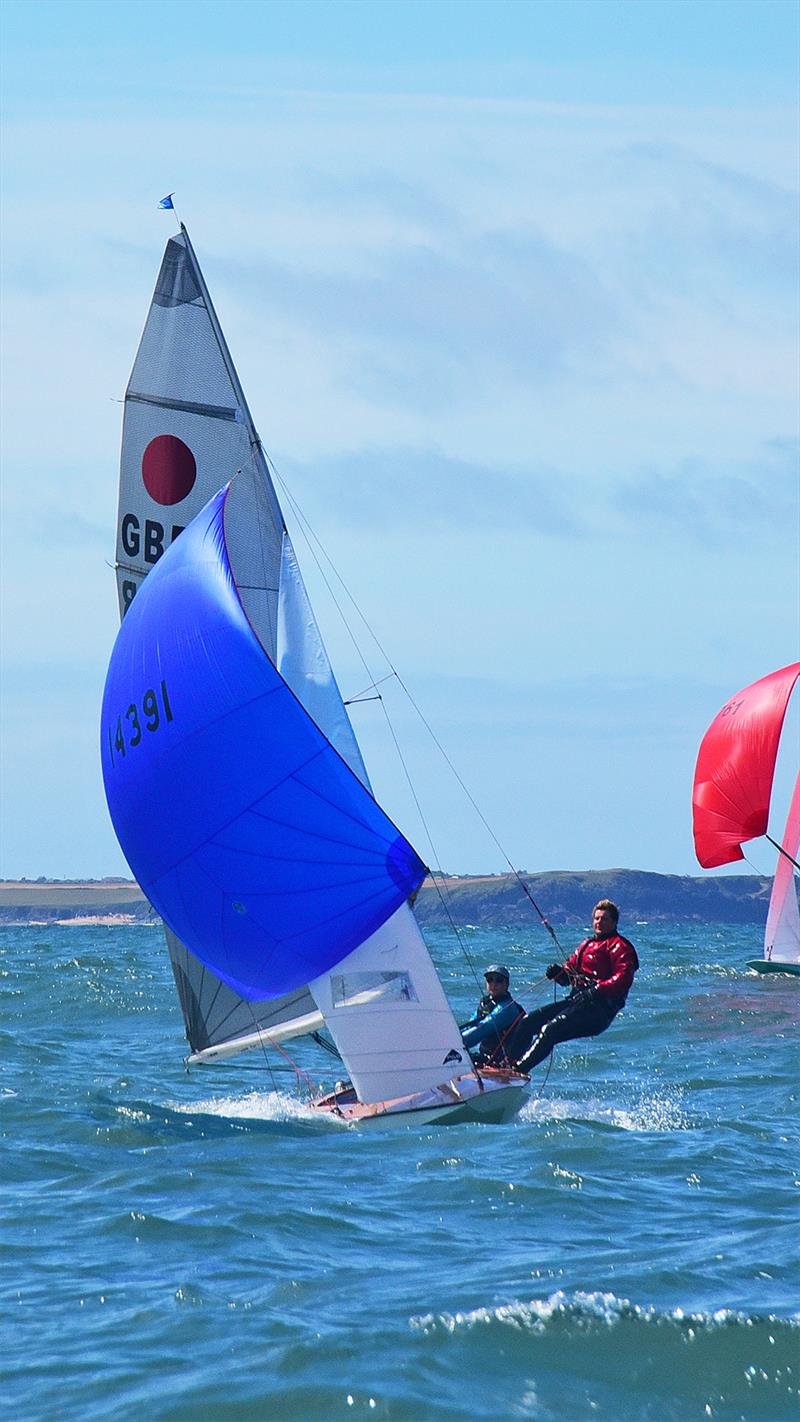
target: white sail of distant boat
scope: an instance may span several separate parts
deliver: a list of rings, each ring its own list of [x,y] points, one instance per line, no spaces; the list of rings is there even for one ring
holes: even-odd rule
[[[793,966],[800,973],[800,913],[793,861],[797,862],[800,849],[800,773],[796,781],[781,845],[781,850],[772,889],[765,930],[764,960],[767,964]]]
[[[164,922],[193,1062],[209,1061],[327,1027],[350,1074],[352,1086],[325,1101],[326,1108],[362,1120],[393,1112],[441,1119],[464,1114],[499,1120],[519,1109],[527,1083],[513,1072],[476,1076],[408,900],[425,876],[424,864],[374,800],[360,752],[313,613],[259,439],[185,228],[168,242],[125,400],[116,571],[123,623],[111,658],[103,710],[103,769],[109,805],[120,842],[140,883]]]

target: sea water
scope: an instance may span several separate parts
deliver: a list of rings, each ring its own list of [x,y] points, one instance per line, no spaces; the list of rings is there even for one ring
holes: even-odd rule
[[[310,1115],[292,1064],[278,1054],[185,1072],[182,1024],[160,932],[155,926],[2,927],[3,1326],[3,1402],[14,1422],[122,1417],[150,1422],[301,1422],[365,1418],[410,1422],[521,1418],[552,1422],[797,1418],[800,1408],[800,1317],[797,1313],[800,1174],[796,1145],[800,979],[750,975],[743,961],[759,951],[755,929],[624,924],[643,961],[629,1005],[603,1037],[558,1047],[550,1071],[538,1069],[532,1099],[515,1123],[365,1134]],[[469,1016],[478,994],[468,962],[508,961],[517,987],[537,981],[554,953],[534,924],[529,933],[465,929],[460,942],[437,931],[428,940],[458,1015]],[[329,1083],[338,1065],[313,1046],[294,1045],[296,1064]],[[548,1001],[553,989],[539,982],[526,1001]]]

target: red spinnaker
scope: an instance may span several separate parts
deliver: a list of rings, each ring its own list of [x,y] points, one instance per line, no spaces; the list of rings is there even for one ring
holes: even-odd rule
[[[700,746],[693,787],[693,826],[696,856],[701,866],[708,869],[743,858],[742,843],[765,834],[779,739],[790,694],[800,674],[800,663],[794,663],[765,677],[738,693],[723,707],[709,727]]]

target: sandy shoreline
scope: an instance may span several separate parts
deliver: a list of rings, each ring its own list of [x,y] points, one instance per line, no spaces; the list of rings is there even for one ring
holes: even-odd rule
[[[8,927],[15,927],[88,926],[141,926],[151,922],[155,924],[161,921],[154,918],[146,919],[130,914],[108,914],[106,915],[78,915],[62,918],[5,918],[1,921]]]

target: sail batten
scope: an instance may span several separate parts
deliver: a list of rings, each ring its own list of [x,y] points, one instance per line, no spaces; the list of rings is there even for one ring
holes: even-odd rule
[[[238,407],[219,406],[193,401],[181,400],[154,395],[148,395],[128,389],[126,396],[127,401],[190,414],[206,416],[211,418],[237,422],[241,422],[241,415]]]

